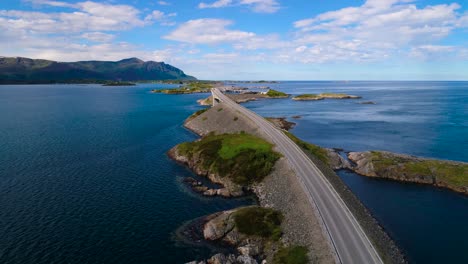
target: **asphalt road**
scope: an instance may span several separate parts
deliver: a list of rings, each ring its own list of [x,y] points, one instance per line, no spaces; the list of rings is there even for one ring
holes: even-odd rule
[[[282,153],[287,159],[302,185],[309,198],[311,205],[316,208],[320,216],[325,233],[328,235],[336,253],[336,258],[339,263],[354,263],[358,264],[373,263],[383,263],[383,262],[370,241],[358,222],[339,195],[322,173],[300,148],[280,130],[264,118],[241,106],[230,99],[219,90],[214,88],[211,93],[226,105],[240,112],[257,124],[276,146],[278,152]]]

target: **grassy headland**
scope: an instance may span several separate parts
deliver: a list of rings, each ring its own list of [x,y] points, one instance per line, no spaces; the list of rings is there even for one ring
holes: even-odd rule
[[[409,178],[417,178],[423,176],[433,177],[437,181],[448,184],[449,186],[464,187],[468,187],[468,164],[464,164],[444,161],[439,160],[419,159],[405,158],[401,156],[393,155],[376,151],[371,151],[373,164],[376,174],[383,174],[390,169],[391,170],[395,170]]]
[[[197,159],[202,168],[218,174],[222,177],[228,177],[235,183],[241,185],[248,185],[260,181],[269,174],[280,155],[272,150],[273,145],[262,139],[246,133],[238,134],[226,134],[218,135],[210,134],[204,137],[199,141],[182,143],[178,147],[178,153],[192,159]]]

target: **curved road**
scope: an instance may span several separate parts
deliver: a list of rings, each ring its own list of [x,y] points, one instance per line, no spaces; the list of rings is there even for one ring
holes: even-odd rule
[[[281,131],[264,118],[241,106],[233,101],[225,95],[219,89],[215,88],[211,90],[214,97],[248,117],[254,122],[269,136],[271,140],[276,146],[277,150],[285,156],[296,174],[308,196],[312,206],[316,208],[320,216],[325,231],[333,245],[338,263],[354,263],[358,264],[373,263],[383,263],[380,257],[358,222],[339,195],[334,189],[322,173],[315,165],[295,143]]]

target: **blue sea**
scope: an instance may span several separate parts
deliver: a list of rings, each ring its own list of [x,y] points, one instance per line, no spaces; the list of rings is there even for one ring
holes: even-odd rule
[[[167,95],[150,93],[151,89],[164,87],[156,84],[145,84],[134,87],[104,87],[97,85],[42,85],[0,86],[0,263],[180,263],[210,255],[210,248],[187,246],[176,237],[175,230],[188,220],[214,212],[254,202],[251,198],[230,200],[202,198],[188,190],[180,181],[193,173],[168,159],[164,153],[177,143],[197,139],[196,135],[183,128],[183,120],[199,108],[195,101],[207,95]],[[246,103],[245,106],[264,116],[301,116],[292,132],[303,139],[323,146],[343,148],[347,151],[384,150],[435,158],[468,161],[468,82],[282,82],[268,86],[292,94],[328,92],[341,92],[363,96],[363,100],[333,100],[298,102],[287,99],[263,100]],[[370,210],[405,252],[412,263],[468,263],[468,198],[448,191],[426,186],[371,179],[340,170],[342,179]],[[374,101],[376,105],[362,105],[359,101]]]

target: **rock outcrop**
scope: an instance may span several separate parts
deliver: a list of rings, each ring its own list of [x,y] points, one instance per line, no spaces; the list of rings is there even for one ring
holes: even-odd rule
[[[364,152],[350,152],[347,157],[355,164],[350,168],[357,173],[364,176],[389,179],[406,182],[410,182],[433,185],[439,187],[447,188],[463,194],[468,195],[468,163],[461,162],[437,160],[418,157],[381,151],[368,151]]]
[[[187,166],[196,174],[200,176],[207,177],[210,181],[214,183],[219,184],[224,187],[217,189],[211,189],[202,185],[197,183],[196,185],[192,182],[191,184],[195,191],[201,192],[204,196],[220,196],[229,198],[230,197],[237,197],[241,196],[245,194],[243,187],[233,182],[227,177],[223,177],[206,169],[201,166],[202,160],[196,155],[191,158],[181,154],[177,146],[168,151],[168,156],[176,161],[181,163]]]
[[[242,208],[237,208],[237,209],[220,212],[206,217],[207,220],[203,227],[203,235],[206,240],[211,241],[216,241],[227,245],[235,249],[236,253],[226,254],[219,253],[206,260],[190,262],[188,263],[206,263],[210,264],[213,263],[226,264],[230,263],[235,264],[254,264],[261,263],[265,259],[264,248],[264,239],[258,237],[250,236],[240,233],[235,226],[234,213]]]

